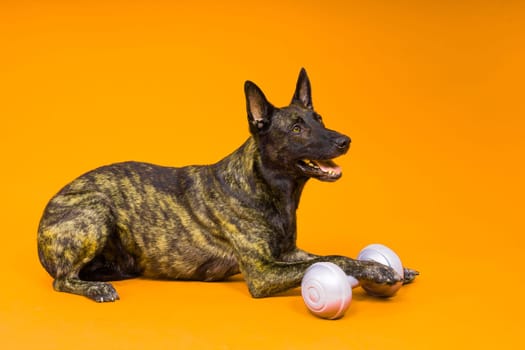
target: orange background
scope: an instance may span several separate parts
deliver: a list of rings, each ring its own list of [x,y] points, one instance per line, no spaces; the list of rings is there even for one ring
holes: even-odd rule
[[[2,228],[1,232],[0,347],[4,349],[188,348],[203,349],[336,349],[523,348],[524,276],[523,272],[525,111],[524,105],[525,17],[523,2],[517,1],[375,1],[370,2],[289,0],[257,2],[111,0],[107,1],[2,1],[0,8],[0,95],[2,170],[0,175]],[[299,211],[299,246],[315,253],[355,255],[365,245],[376,241],[391,246],[406,264],[422,271],[419,280],[389,300],[376,300],[355,289],[354,299],[345,317],[337,321],[318,320],[306,311],[298,289],[281,296],[259,300],[251,299],[240,276],[227,283],[203,283],[130,280],[115,283],[122,300],[100,306],[86,299],[52,291],[51,279],[39,265],[36,252],[36,227],[45,204],[60,187],[82,173],[100,165],[130,159],[168,165],[212,163],[234,150],[248,137],[242,82],[247,79],[255,81],[275,105],[286,105],[291,98],[298,72],[304,65],[312,80],[314,104],[329,126],[354,138],[350,153],[337,161],[345,169],[343,179],[333,184],[311,181],[305,191]]]

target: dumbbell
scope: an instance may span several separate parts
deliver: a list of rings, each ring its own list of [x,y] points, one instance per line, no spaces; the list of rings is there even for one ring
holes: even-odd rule
[[[312,265],[307,269],[301,283],[301,291],[304,302],[310,311],[315,315],[322,318],[331,319],[336,319],[342,317],[348,308],[352,298],[352,288],[359,286],[359,281],[352,276],[347,276],[341,268],[335,264],[328,262],[320,262]],[[404,270],[401,262],[398,256],[389,248],[381,244],[371,244],[362,249],[358,255],[356,260],[364,260],[375,261],[391,267],[403,278]],[[403,282],[399,282],[393,285],[384,285],[368,282],[362,284],[363,289],[369,294],[374,296],[387,297],[393,296],[401,286]]]

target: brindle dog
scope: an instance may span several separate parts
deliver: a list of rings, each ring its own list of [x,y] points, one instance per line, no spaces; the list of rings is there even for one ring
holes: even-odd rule
[[[306,71],[302,68],[291,104],[283,108],[275,108],[256,85],[248,80],[245,84],[246,103],[251,137],[238,149],[214,165],[173,168],[134,162],[118,163],[93,170],[72,181],[49,201],[38,228],[38,252],[41,263],[53,278],[55,290],[82,295],[98,302],[114,301],[120,298],[109,281],[142,276],[155,279],[218,281],[242,272],[252,297],[265,297],[299,286],[305,270],[313,263],[323,261],[333,262],[362,282],[389,285],[400,282],[401,277],[389,267],[370,261],[359,261],[343,256],[318,256],[299,249],[296,245],[296,212],[303,187],[310,178],[326,181],[336,181],[342,176],[341,170],[332,159],[345,154],[350,146],[350,138],[325,127],[321,116],[313,110],[310,83]],[[405,268],[404,283],[412,281],[417,273]]]

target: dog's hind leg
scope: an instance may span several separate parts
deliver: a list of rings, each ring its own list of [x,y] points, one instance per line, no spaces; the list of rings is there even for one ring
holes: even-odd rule
[[[76,194],[60,195],[54,198],[47,207],[39,227],[38,240],[38,250],[41,263],[54,279],[53,285],[55,290],[85,296],[97,302],[115,301],[119,298],[113,286],[108,283],[97,281],[84,281],[79,278],[79,274],[82,268],[96,257],[103,249],[111,232],[115,229],[114,219],[111,209],[106,203],[105,196],[97,193]]]

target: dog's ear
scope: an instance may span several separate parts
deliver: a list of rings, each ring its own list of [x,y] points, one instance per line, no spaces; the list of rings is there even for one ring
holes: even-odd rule
[[[250,126],[250,131],[253,133],[267,130],[271,121],[271,116],[274,110],[274,106],[268,102],[264,94],[257,85],[250,81],[246,81],[244,87],[246,99],[246,103],[248,118]]]
[[[292,104],[298,104],[305,107],[309,109],[313,109],[312,99],[311,94],[311,88],[310,81],[307,74],[305,69],[303,67],[300,72],[296,86],[296,89],[292,100]]]

